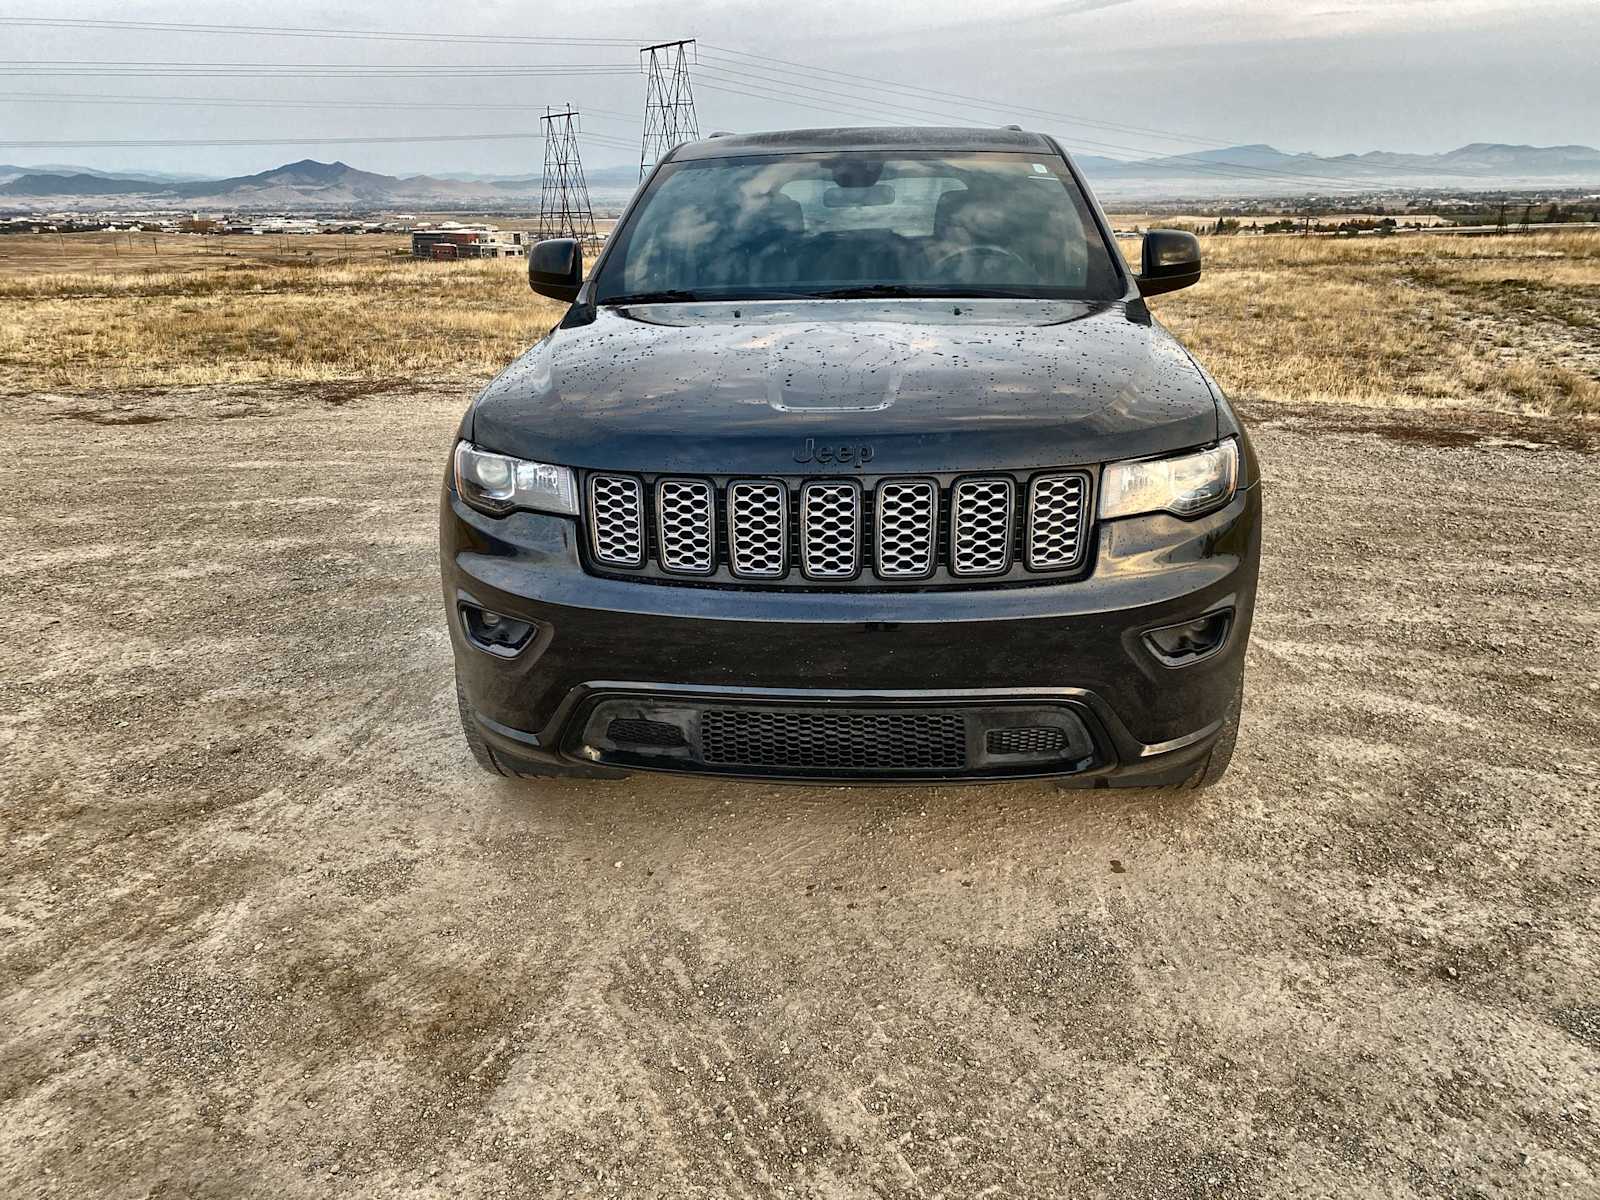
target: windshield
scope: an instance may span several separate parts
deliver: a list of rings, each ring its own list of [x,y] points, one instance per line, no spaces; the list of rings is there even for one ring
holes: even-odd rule
[[[1051,299],[1115,299],[1123,293],[1104,239],[1092,218],[1087,200],[1060,157],[1007,153],[854,153],[724,158],[670,163],[659,172],[615,241],[596,282],[596,303],[850,296],[994,296]]]

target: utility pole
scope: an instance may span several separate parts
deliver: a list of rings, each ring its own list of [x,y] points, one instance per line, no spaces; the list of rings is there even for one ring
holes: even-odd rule
[[[550,110],[541,118],[545,131],[545,151],[539,220],[535,235],[537,239],[572,237],[587,245],[597,242],[594,220],[578,147],[577,112],[569,106],[561,111]]]
[[[700,139],[689,72],[689,62],[695,51],[695,39],[688,39],[645,47],[640,51],[647,80],[640,168],[641,180],[655,163],[678,145]]]

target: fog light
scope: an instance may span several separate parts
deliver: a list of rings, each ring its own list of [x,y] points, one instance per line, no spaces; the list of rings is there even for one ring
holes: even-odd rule
[[[533,623],[517,619],[463,602],[460,606],[463,627],[470,641],[479,648],[500,657],[513,657],[527,645],[534,631]]]
[[[1157,659],[1169,667],[1187,665],[1215,653],[1225,642],[1233,614],[1231,609],[1211,613],[1199,618],[1179,624],[1148,631],[1143,635],[1146,646]]]

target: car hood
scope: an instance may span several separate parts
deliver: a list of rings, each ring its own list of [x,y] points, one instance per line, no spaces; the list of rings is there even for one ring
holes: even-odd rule
[[[487,449],[576,467],[709,473],[935,472],[1072,465],[1161,453],[1210,442],[1218,436],[1218,412],[1207,382],[1181,346],[1137,306],[1051,301],[832,301],[641,305],[596,311],[593,320],[556,329],[484,389],[463,424],[463,434]]]

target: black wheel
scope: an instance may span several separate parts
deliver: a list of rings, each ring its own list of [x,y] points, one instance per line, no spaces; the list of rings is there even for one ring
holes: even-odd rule
[[[1222,728],[1206,760],[1189,779],[1177,786],[1185,790],[1204,790],[1221,780],[1229,768],[1236,743],[1242,707],[1243,689],[1243,674],[1226,714]]]
[[[474,717],[472,708],[458,680],[456,686],[459,716],[465,741],[478,765],[489,773],[502,776],[511,776],[515,774],[503,766],[485,742]]]
[[[579,778],[610,777],[591,771],[508,759],[498,754],[486,744],[473,714],[474,710],[458,680],[456,686],[459,713],[464,739],[478,765],[488,773],[509,778]]]

